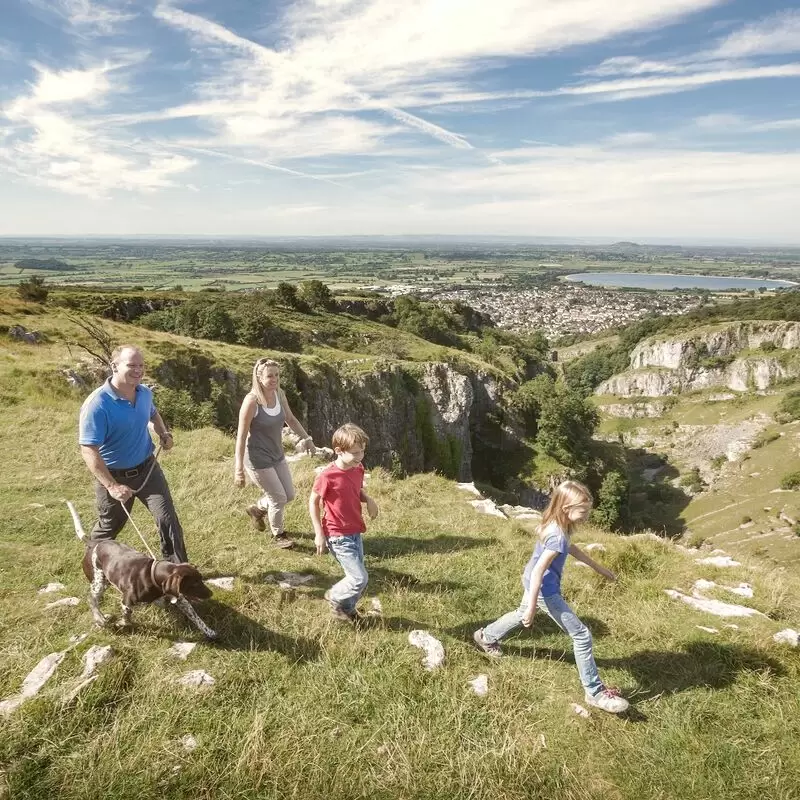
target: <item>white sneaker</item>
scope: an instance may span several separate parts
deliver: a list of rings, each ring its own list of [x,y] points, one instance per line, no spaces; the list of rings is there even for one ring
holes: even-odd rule
[[[629,702],[621,696],[618,690],[604,687],[600,692],[593,696],[586,692],[585,699],[587,704],[608,712],[617,714],[625,712],[629,707]]]

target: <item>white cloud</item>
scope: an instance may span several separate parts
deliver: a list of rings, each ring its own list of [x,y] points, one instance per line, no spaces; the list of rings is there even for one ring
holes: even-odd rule
[[[80,35],[91,35],[106,36],[116,32],[124,23],[133,19],[138,15],[135,9],[134,0],[106,0],[106,2],[94,2],[94,0],[27,0],[31,5],[56,15],[62,19]]]
[[[720,43],[715,51],[716,56],[726,58],[739,58],[757,55],[773,55],[791,53],[800,51],[800,10],[794,9],[781,12],[749,25],[731,34]]]

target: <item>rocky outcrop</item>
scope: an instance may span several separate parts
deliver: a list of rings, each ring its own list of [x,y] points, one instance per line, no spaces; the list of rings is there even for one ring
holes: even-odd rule
[[[668,339],[648,339],[638,344],[630,355],[630,370],[611,377],[594,390],[597,395],[656,397],[723,386],[736,391],[763,391],[781,380],[800,376],[800,361],[784,353],[773,355],[767,353],[800,349],[800,322],[732,322],[722,326]],[[759,349],[765,351],[763,355],[751,353]]]
[[[607,415],[619,418],[656,418],[661,416],[664,412],[664,402],[655,401],[655,402],[615,403],[598,406],[599,409]]]

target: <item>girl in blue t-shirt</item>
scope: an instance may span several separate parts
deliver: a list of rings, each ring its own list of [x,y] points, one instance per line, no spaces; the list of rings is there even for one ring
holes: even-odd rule
[[[538,530],[539,538],[522,577],[524,592],[520,606],[474,634],[474,641],[485,654],[498,659],[503,655],[498,642],[519,626],[531,627],[538,605],[542,606],[555,623],[572,638],[576,663],[585,692],[586,701],[589,705],[614,713],[626,711],[629,704],[616,690],[607,688],[600,679],[593,655],[591,633],[570,608],[561,595],[561,578],[567,555],[571,555],[608,579],[616,580],[614,573],[594,561],[569,541],[574,526],[587,520],[592,508],[592,497],[587,487],[576,481],[565,481],[556,488],[544,513]]]

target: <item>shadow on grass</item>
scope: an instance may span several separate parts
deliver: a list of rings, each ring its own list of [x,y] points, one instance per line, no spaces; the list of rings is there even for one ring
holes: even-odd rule
[[[281,653],[292,661],[314,661],[319,657],[320,649],[316,642],[302,637],[291,638],[266,628],[259,623],[227,605],[210,599],[198,605],[197,611],[210,626],[217,631],[219,637],[216,641],[208,643],[208,646],[222,650],[268,650]]]
[[[388,536],[365,539],[365,550],[367,555],[386,558],[415,553],[426,554],[440,554],[451,553],[478,548],[484,548],[497,543],[494,537],[476,538],[457,535],[440,534],[426,538],[398,536]]]
[[[380,567],[371,566],[368,561],[367,566],[369,574],[369,586],[374,593],[379,587],[384,591],[399,589],[409,589],[415,592],[435,594],[442,592],[459,590],[464,588],[463,584],[449,580],[427,581],[421,580],[409,574]]]
[[[679,650],[669,651],[644,650],[625,657],[613,658],[595,657],[598,668],[611,667],[625,670],[631,674],[639,686],[637,696],[646,699],[665,693],[672,694],[699,687],[714,689],[723,689],[733,684],[740,673],[769,671],[778,676],[785,675],[785,670],[779,662],[754,649],[733,644],[706,642],[685,642]],[[575,664],[573,652],[554,648],[536,647],[523,649],[519,654],[536,659],[557,660]]]

